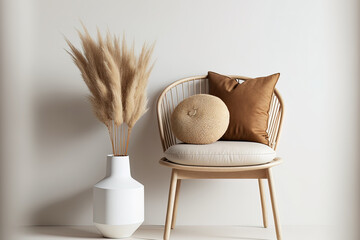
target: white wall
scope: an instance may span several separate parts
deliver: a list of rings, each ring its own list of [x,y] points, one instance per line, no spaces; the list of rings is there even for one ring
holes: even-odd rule
[[[80,28],[81,19],[93,34],[98,26],[104,32],[108,29],[113,33],[126,33],[129,40],[135,39],[138,47],[144,42],[156,42],[155,56],[156,62],[148,87],[150,111],[138,122],[131,138],[130,151],[133,176],[145,185],[145,224],[164,224],[170,170],[157,164],[162,152],[156,123],[155,102],[162,88],[180,78],[206,73],[210,70],[225,74],[237,74],[255,77],[280,72],[281,76],[277,86],[285,101],[285,116],[283,130],[278,148],[278,155],[284,157],[285,163],[274,169],[281,221],[285,225],[348,225],[357,218],[359,195],[359,111],[359,30],[359,1],[312,0],[302,1],[167,1],[163,0],[141,1],[47,0],[9,1],[9,29],[25,48],[15,55],[28,61],[19,67],[16,61],[7,64],[15,69],[8,80],[17,81],[24,95],[18,96],[15,82],[8,83],[9,104],[13,107],[3,109],[6,114],[19,108],[20,125],[12,125],[11,114],[4,122],[8,130],[4,134],[20,137],[20,143],[15,139],[8,141],[6,147],[18,177],[19,192],[15,193],[21,222],[25,224],[92,224],[92,198],[91,187],[105,175],[105,155],[111,151],[106,129],[96,120],[86,99],[87,90],[77,69],[65,51],[64,35],[79,46],[75,28]],[[261,215],[256,181],[211,180],[189,181],[184,182],[180,196],[178,224],[228,224],[261,225]],[[16,50],[16,42],[9,43]],[[27,73],[18,78],[23,69]]]

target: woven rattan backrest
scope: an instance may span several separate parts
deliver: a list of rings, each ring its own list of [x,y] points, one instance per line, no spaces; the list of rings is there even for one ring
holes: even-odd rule
[[[161,140],[164,151],[171,146],[180,142],[174,135],[171,129],[170,117],[174,109],[181,101],[190,96],[198,94],[207,94],[209,91],[209,83],[206,75],[204,76],[197,76],[179,80],[171,84],[162,91],[157,103],[157,112],[160,135]],[[267,132],[269,137],[269,146],[274,149],[276,149],[282,122],[284,106],[279,92],[275,89],[270,106]],[[252,78],[240,76],[229,76],[234,78],[239,82],[243,80],[247,80]]]

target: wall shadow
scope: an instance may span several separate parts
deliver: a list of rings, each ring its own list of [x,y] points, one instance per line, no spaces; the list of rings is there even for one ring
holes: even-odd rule
[[[34,150],[33,177],[33,199],[37,199],[44,204],[31,211],[31,223],[35,225],[76,225],[80,222],[92,222],[92,186],[100,174],[100,170],[97,166],[97,156],[91,153],[87,153],[83,152],[85,147],[81,143],[96,132],[102,127],[97,120],[92,111],[90,103],[87,100],[86,96],[74,93],[61,94],[54,89],[49,92],[36,95],[33,103],[34,109],[33,146]],[[103,148],[99,145],[99,155],[102,155]],[[81,235],[81,233],[77,233],[74,235]],[[99,173],[96,174],[96,168]]]
[[[32,215],[32,219],[35,225],[41,225],[45,223],[48,225],[64,225],[65,222],[67,226],[68,225],[76,225],[79,220],[80,216],[89,209],[92,205],[92,188],[89,188],[77,193],[72,195],[56,201],[50,204],[44,206],[39,209],[35,210]]]
[[[148,104],[149,110],[139,121],[135,126],[130,141],[129,148],[129,152],[132,175],[135,179],[142,183],[145,187],[145,225],[146,223],[147,215],[155,213],[154,207],[163,206],[162,208],[157,209],[158,216],[156,221],[152,216],[152,224],[165,222],[165,215],[167,199],[171,170],[168,168],[160,165],[159,161],[163,154],[158,127],[156,111],[156,107],[157,99],[163,89],[160,89],[156,94],[152,94]]]
[[[77,142],[79,139],[89,134],[96,129],[99,128],[99,123],[93,113],[90,104],[85,96],[77,96],[73,95],[69,96],[63,95],[53,94],[50,96],[43,96],[37,97],[34,103],[35,109],[34,120],[35,142],[36,147],[41,148],[36,150],[42,151],[45,149],[51,152],[55,151],[61,147]]]
[[[358,73],[358,78],[360,78],[360,69],[359,71],[360,63],[360,12],[360,3],[358,0],[357,5],[357,21],[358,25],[357,32],[357,48],[358,52],[357,56],[358,60],[358,67],[357,69]],[[355,222],[359,223],[360,219],[360,169],[360,165],[358,162],[357,177],[357,187],[358,191],[356,211],[354,211],[358,213],[356,217]],[[358,95],[357,104],[357,108],[356,108],[358,115],[357,120],[358,118],[358,124],[360,121],[360,84],[358,80],[358,92],[357,97]],[[357,224],[355,227],[355,235],[357,239],[360,239],[360,229]],[[358,126],[357,132],[358,138],[358,145],[360,145],[360,125],[359,123]],[[357,148],[357,158],[360,159],[360,148]]]
[[[47,194],[55,194],[59,191],[68,197],[60,198],[45,197],[45,204],[31,213],[31,221],[36,225],[70,225],[82,222],[90,225],[92,221],[92,186],[105,175],[107,147],[110,147],[110,141],[99,139],[98,150],[94,150],[92,145],[87,153],[82,153],[76,146],[85,150],[87,145],[86,140],[102,131],[107,135],[106,129],[95,117],[90,105],[85,96],[79,96],[68,94],[64,96],[53,91],[57,94],[41,94],[37,96],[34,102],[35,109],[34,130],[35,169],[41,173],[48,172],[35,177],[35,187],[39,187],[38,194],[42,195],[46,193],[41,187],[48,189]],[[139,120],[135,126],[130,139],[129,152],[132,173],[133,177],[145,186],[145,224],[146,222],[146,212],[153,213],[152,207],[159,199],[165,203],[167,198],[167,190],[169,183],[170,170],[159,165],[158,161],[162,156],[162,149],[157,125],[156,106],[157,98],[161,91],[149,99],[149,111]],[[166,206],[161,210],[160,217],[165,219]],[[62,172],[66,172],[68,177],[64,178]],[[43,156],[54,156],[49,159]]]

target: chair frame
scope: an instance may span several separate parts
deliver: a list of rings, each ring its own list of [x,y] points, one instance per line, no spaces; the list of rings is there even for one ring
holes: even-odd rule
[[[272,167],[280,164],[283,161],[278,157],[268,163],[258,165],[246,166],[222,167],[193,166],[178,164],[169,161],[164,157],[160,160],[160,164],[172,168],[167,211],[164,234],[164,240],[169,240],[170,234],[170,230],[175,227],[177,213],[178,199],[182,179],[258,179],[261,205],[263,220],[263,227],[268,228],[267,213],[264,191],[264,179],[268,180],[269,189],[276,232],[277,239],[281,240],[281,228],[278,213],[275,194]],[[208,93],[208,85],[207,75],[203,75],[182,79],[174,82],[164,89],[158,99],[157,106],[157,111],[158,123],[161,141],[164,153],[170,146],[180,142],[174,135],[171,130],[170,116],[176,105],[189,96]],[[275,150],[277,145],[282,123],[284,108],[283,102],[279,92],[275,88],[270,106],[267,132],[269,136],[269,146]],[[236,75],[229,75],[239,82],[248,80],[252,78]]]

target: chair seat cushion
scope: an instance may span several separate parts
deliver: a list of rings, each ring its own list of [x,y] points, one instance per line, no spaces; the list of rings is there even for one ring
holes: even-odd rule
[[[172,162],[186,165],[199,166],[243,166],[263,164],[272,161],[276,156],[276,152],[268,146],[264,144],[254,142],[238,141],[218,141],[214,143],[205,145],[185,144],[183,143],[174,145],[168,148],[165,152],[165,157]]]

